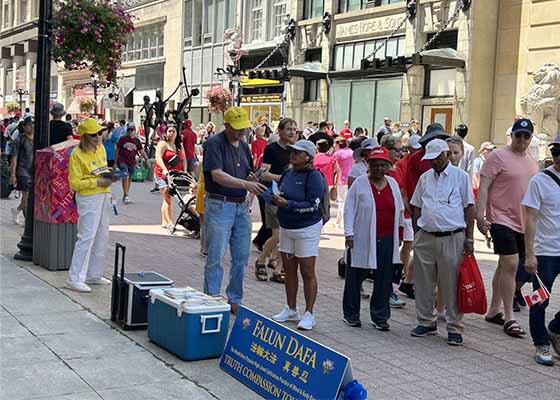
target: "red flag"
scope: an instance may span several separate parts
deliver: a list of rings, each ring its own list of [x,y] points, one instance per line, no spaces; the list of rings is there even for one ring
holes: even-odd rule
[[[550,297],[550,295],[547,289],[541,284],[541,286],[530,294],[529,295],[525,295],[523,296],[525,300],[529,307],[531,307],[537,304],[539,304],[546,300]]]

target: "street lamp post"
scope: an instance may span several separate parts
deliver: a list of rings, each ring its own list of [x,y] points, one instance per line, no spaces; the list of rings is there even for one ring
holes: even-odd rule
[[[33,257],[34,204],[34,187],[35,183],[34,170],[34,160],[36,151],[44,148],[48,146],[49,122],[50,80],[50,69],[51,63],[49,29],[49,23],[52,18],[52,0],[40,0],[39,7],[38,32],[38,45],[37,68],[36,87],[35,118],[33,152],[33,160],[31,170],[31,183],[26,210],[25,227],[19,243],[17,245],[20,251],[13,257],[18,260],[32,261]]]
[[[97,74],[93,73],[95,74],[91,74],[92,85],[94,93],[94,99],[95,103],[94,108],[94,114],[96,118],[98,115],[97,99],[98,97],[98,89],[99,87],[98,78]]]
[[[18,97],[18,102],[20,107],[20,111],[22,114],[23,115],[24,108],[23,105],[23,96],[25,96],[29,95],[29,92],[27,90],[21,89],[17,89],[13,91],[13,94]]]

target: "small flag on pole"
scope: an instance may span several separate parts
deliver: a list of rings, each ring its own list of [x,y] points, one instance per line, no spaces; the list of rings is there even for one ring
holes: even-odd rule
[[[531,294],[523,296],[528,306],[531,307],[535,305],[540,304],[546,300],[550,298],[550,293],[537,274],[535,274],[540,287],[532,292]]]

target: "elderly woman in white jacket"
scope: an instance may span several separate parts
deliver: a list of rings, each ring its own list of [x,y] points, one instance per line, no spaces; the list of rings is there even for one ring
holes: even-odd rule
[[[368,161],[369,173],[357,178],[348,192],[344,212],[344,229],[347,247],[351,254],[351,265],[347,266],[343,302],[344,323],[353,327],[361,327],[360,314],[360,284],[373,268],[375,276],[374,287],[370,302],[370,312],[372,325],[379,330],[388,332],[390,313],[389,299],[392,292],[392,282],[396,264],[401,263],[399,248],[400,243],[399,227],[404,225],[404,207],[399,186],[396,180],[385,175],[391,166],[388,150],[383,147],[377,147],[372,150]]]

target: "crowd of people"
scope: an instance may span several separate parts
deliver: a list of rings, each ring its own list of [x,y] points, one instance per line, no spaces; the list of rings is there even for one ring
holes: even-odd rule
[[[549,144],[553,164],[540,173],[537,163],[528,151],[535,132],[531,120],[518,118],[510,129],[510,144],[500,149],[490,142],[482,143],[478,152],[467,142],[468,126],[460,123],[451,136],[438,122],[427,126],[423,135],[414,119],[406,132],[388,117],[373,135],[347,121],[337,134],[331,121],[309,122],[305,129],[298,129],[295,119],[282,118],[273,130],[266,119],[255,127],[242,107],[232,107],[224,112],[224,124],[218,131],[213,123],[198,126],[195,132],[189,119],[179,127],[170,117],[147,138],[154,147],[154,183],[162,198],[162,228],[173,223],[173,204],[168,189],[168,176],[171,171],[190,172],[197,181],[195,210],[201,221],[201,255],[205,256],[204,292],[220,296],[224,270],[224,257],[228,249],[232,260],[225,294],[235,314],[243,300],[243,283],[249,262],[251,242],[251,200],[257,198],[262,225],[252,243],[260,253],[254,264],[255,279],[284,284],[287,297],[283,308],[271,318],[279,322],[296,321],[298,330],[312,330],[317,322],[313,313],[319,287],[315,270],[323,227],[330,221],[330,202],[337,202],[336,218],[329,224],[344,231],[346,268],[342,310],[343,321],[350,327],[361,327],[360,300],[369,299],[371,324],[380,331],[390,331],[391,309],[406,306],[396,291],[415,301],[417,322],[410,335],[418,338],[437,333],[437,322],[446,324],[448,345],[463,345],[464,319],[458,304],[459,270],[465,256],[473,254],[475,226],[485,236],[499,258],[492,282],[492,298],[484,321],[502,326],[505,334],[519,339],[527,334],[513,313],[526,306],[520,287],[530,282],[535,290],[542,284],[550,291],[560,269],[560,135]],[[117,179],[104,173],[115,167],[131,176],[139,156],[149,161],[150,152],[138,137],[134,123],[101,123],[94,118],[86,118],[74,128],[61,120],[65,110],[56,103],[51,110],[51,145],[77,136],[79,141],[70,158],[69,182],[76,195],[79,216],[78,236],[67,285],[75,291],[90,292],[89,284],[109,284],[102,276],[104,250],[107,246],[110,187]],[[553,365],[550,346],[560,355],[560,311],[545,328],[547,300],[530,308],[529,328],[535,347],[535,360],[542,365]],[[11,180],[23,193],[30,180],[29,171],[33,134],[33,116],[27,115],[17,126],[19,134],[11,142]],[[301,315],[296,304],[300,275],[303,282],[305,304]],[[129,204],[130,179],[122,179],[123,203]],[[364,293],[363,281],[373,279],[373,293]],[[25,210],[23,195],[21,203],[13,213]]]

